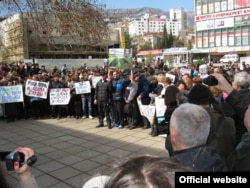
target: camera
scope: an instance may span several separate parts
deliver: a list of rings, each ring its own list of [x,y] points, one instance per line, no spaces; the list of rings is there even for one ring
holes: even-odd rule
[[[19,166],[22,166],[24,162],[24,154],[14,151],[10,152],[6,157],[5,160],[7,171],[13,171],[14,169],[14,162],[17,162],[15,161],[19,162]]]
[[[14,163],[17,162],[18,162],[20,167],[25,164],[29,165],[27,166],[31,166],[36,162],[37,158],[36,155],[31,156],[25,163],[25,158],[24,154],[16,151],[8,152],[10,151],[6,151],[4,152],[0,152],[0,157],[1,161],[5,161],[7,171],[13,171],[14,169]]]
[[[211,75],[203,79],[203,83],[209,86],[213,86],[218,85],[218,80],[213,76]]]

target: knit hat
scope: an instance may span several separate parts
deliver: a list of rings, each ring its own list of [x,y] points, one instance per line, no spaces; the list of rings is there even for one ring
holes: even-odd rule
[[[202,84],[198,84],[194,86],[193,86],[188,95],[188,102],[191,103],[199,105],[202,105],[211,104],[213,97],[213,96],[209,88]]]

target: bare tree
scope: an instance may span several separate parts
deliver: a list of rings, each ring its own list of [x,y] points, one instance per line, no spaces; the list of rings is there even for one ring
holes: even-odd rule
[[[20,13],[27,26],[26,30],[30,34],[29,43],[44,44],[48,46],[59,46],[56,44],[62,44],[71,46],[76,45],[83,47],[96,46],[101,45],[102,41],[106,39],[109,33],[108,27],[103,17],[104,13],[105,5],[100,3],[96,0],[0,0],[0,14],[7,14]]]

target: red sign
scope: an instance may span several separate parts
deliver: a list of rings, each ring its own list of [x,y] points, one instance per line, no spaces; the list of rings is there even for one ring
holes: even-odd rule
[[[157,49],[159,50],[150,50],[142,51],[138,51],[137,56],[143,56],[152,54],[153,55],[158,55],[163,53],[162,49]]]
[[[243,9],[230,11],[223,12],[210,14],[200,15],[195,16],[195,21],[201,21],[213,19],[225,18],[230,17],[242,15],[249,14],[250,12],[250,8],[245,8],[247,9]]]

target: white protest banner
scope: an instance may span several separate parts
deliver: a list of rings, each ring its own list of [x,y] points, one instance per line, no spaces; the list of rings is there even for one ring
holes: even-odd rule
[[[141,116],[142,116],[146,117],[149,121],[151,125],[153,125],[155,116],[155,110],[156,112],[155,105],[142,105],[141,101],[137,100]]]
[[[69,102],[71,97],[70,92],[70,88],[53,88],[55,89],[50,89],[50,105],[67,105]]]
[[[23,102],[23,90],[21,85],[16,85],[14,86],[1,86],[0,89],[0,103],[8,103],[19,102]]]
[[[181,75],[185,75],[186,74],[191,75],[191,69],[183,68],[181,68],[180,73],[181,71]]]
[[[48,88],[49,84],[48,82],[44,82],[31,80],[27,80],[26,83],[25,91],[25,95],[28,96],[37,97],[45,99],[47,98]]]
[[[92,83],[94,88],[95,88],[97,83],[102,77],[103,76],[92,76]]]
[[[163,117],[167,108],[164,101],[164,98],[162,98],[156,97],[155,99],[156,113],[156,117]]]
[[[75,83],[76,94],[80,94],[89,93],[91,92],[91,88],[90,83],[89,81],[82,81],[84,82],[79,82]]]
[[[170,78],[172,83],[176,82],[175,81],[175,77],[177,77],[175,75],[166,73],[165,76],[166,77]]]

